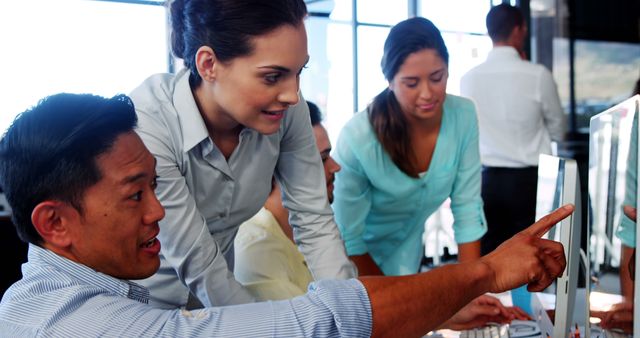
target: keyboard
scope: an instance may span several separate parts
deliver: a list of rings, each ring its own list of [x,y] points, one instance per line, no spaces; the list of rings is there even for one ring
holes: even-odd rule
[[[460,334],[460,338],[530,338],[536,338],[543,337],[537,323],[533,321],[514,320],[509,324],[505,324],[491,323],[486,326],[469,330],[461,331]]]
[[[600,327],[596,325],[592,325],[590,329],[590,333],[592,338],[632,338],[632,336],[633,335],[624,333],[622,330],[616,329],[610,329],[604,330]]]
[[[604,330],[604,337],[607,338],[627,338],[631,336],[629,335],[624,333],[624,332],[614,329],[612,330]]]
[[[483,327],[462,331],[460,333],[460,338],[509,338],[508,325],[504,324],[490,324]]]

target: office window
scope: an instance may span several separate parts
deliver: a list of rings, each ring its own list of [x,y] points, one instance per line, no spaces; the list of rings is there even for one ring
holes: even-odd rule
[[[309,61],[301,74],[300,85],[301,91],[306,99],[315,103],[325,112],[328,99],[330,66],[328,51],[330,47],[327,43],[328,29],[330,22],[327,18],[321,17],[308,17],[305,22],[308,38],[308,43]]]
[[[392,25],[407,18],[408,16],[408,1],[372,0],[359,0],[357,3],[357,21],[363,23],[370,23],[384,25]]]
[[[451,0],[447,1],[439,0],[420,0],[418,11],[419,15],[431,20],[441,31],[449,53],[449,77],[447,85],[447,93],[459,95],[460,78],[469,70],[485,60],[492,47],[492,42],[486,34],[485,17],[491,7],[491,2],[487,0]]]
[[[0,63],[3,67],[3,79],[0,88],[4,99],[0,103],[0,133],[4,132],[17,114],[34,105],[42,97],[60,92],[91,93],[107,96],[129,92],[151,74],[168,71],[168,52],[166,32],[166,14],[163,6],[83,0],[22,0],[3,3],[0,13],[0,44],[2,48]]]
[[[386,27],[368,26],[358,26],[358,58],[357,62],[358,72],[358,111],[364,110],[374,97],[382,91],[388,84],[381,70],[381,61],[383,54],[383,49],[385,40],[389,32],[390,28]]]
[[[485,61],[488,54],[492,48],[492,42],[487,36],[481,35],[476,35],[460,33],[451,33],[443,32],[442,34],[449,53],[449,76],[447,84],[447,93],[459,95],[460,91],[460,80],[463,75],[472,68]]]
[[[638,79],[640,66],[640,45],[632,43],[627,43],[600,41],[576,40],[574,68],[575,78],[575,101],[576,131],[588,134],[590,118],[594,115],[601,112],[631,96],[635,83]],[[569,73],[569,40],[564,38],[555,38],[553,44],[553,74],[558,86],[558,90],[565,112],[570,112]]]
[[[318,102],[326,115],[325,123],[328,128],[330,138],[334,141],[343,125],[353,113],[365,109],[367,105],[387,84],[381,71],[380,65],[384,42],[391,27],[398,22],[409,18],[409,1],[356,0],[357,21],[353,22],[353,1],[320,0],[308,3],[309,12],[313,15],[307,20],[311,61],[302,78],[301,89],[307,99]],[[485,33],[484,17],[491,5],[491,0],[420,0],[418,4],[418,11],[412,14],[428,17],[440,28],[450,53],[448,93],[459,94],[459,79],[467,70],[484,61],[492,43]],[[353,46],[353,25],[357,27],[357,46]],[[460,12],[461,5],[473,9]],[[357,48],[357,60],[353,60],[354,48]]]
[[[485,34],[486,30],[485,18],[491,6],[490,0],[421,0],[419,3],[419,15],[429,19],[442,31],[449,31]]]
[[[323,122],[327,129],[331,142],[335,145],[339,132],[343,126],[351,117],[353,113],[353,45],[352,31],[350,23],[341,23],[325,18],[310,17],[306,21],[306,27],[308,36],[310,60],[308,65],[301,75],[301,91],[305,98],[319,105],[325,117]]]

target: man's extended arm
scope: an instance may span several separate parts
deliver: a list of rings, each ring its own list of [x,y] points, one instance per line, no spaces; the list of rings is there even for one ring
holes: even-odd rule
[[[527,229],[519,233],[492,252],[477,261],[472,262],[449,265],[421,274],[398,277],[361,277],[360,279],[365,286],[370,298],[373,320],[373,337],[397,336],[402,337],[418,337],[434,329],[453,315],[468,302],[486,292],[502,292],[527,283],[529,291],[540,291],[550,284],[564,269],[566,264],[562,244],[541,238],[546,231],[573,211],[573,206],[566,206],[545,217]]]
[[[353,261],[356,266],[358,270],[358,276],[366,276],[385,275],[380,268],[375,262],[371,256],[367,252],[366,254],[349,256],[349,258]]]
[[[470,242],[458,244],[458,262],[466,262],[474,260],[480,258],[480,240]]]

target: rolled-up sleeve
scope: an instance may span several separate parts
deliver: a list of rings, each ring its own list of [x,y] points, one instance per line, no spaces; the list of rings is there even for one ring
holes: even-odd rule
[[[455,241],[458,243],[465,243],[474,241],[479,239],[486,233],[487,229],[486,221],[483,209],[483,204],[480,192],[481,186],[481,165],[479,151],[478,129],[477,118],[472,101],[465,101],[469,106],[464,109],[464,116],[462,125],[466,125],[466,128],[459,128],[464,131],[458,135],[464,140],[461,143],[461,153],[460,160],[451,194],[451,208],[454,218],[453,226]]]
[[[362,236],[365,230],[365,220],[371,209],[371,185],[368,177],[363,170],[362,165],[352,149],[352,143],[346,126],[340,134],[335,151],[334,157],[337,162],[341,166],[341,170],[335,174],[334,201],[332,205],[338,225],[343,237],[348,255],[361,255],[369,252],[367,246]]]

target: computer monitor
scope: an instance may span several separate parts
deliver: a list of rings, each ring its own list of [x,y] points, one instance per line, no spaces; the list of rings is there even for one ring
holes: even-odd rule
[[[638,179],[637,171],[638,163],[638,120],[640,96],[636,95],[592,117],[590,123],[589,172],[589,226],[590,260],[596,274],[603,267],[617,267],[620,263],[620,251],[621,241],[615,234],[619,226],[624,222],[630,225],[635,233],[631,240],[635,237],[635,243],[639,243],[637,228],[638,220],[634,222],[627,219],[622,210],[623,205],[629,205],[637,208],[640,203],[637,193]],[[634,318],[640,318],[639,306],[634,306]],[[640,332],[640,321],[634,321],[634,332]],[[640,304],[639,292],[635,292],[634,304]],[[634,282],[636,291],[640,287],[638,279]],[[589,296],[589,285],[587,285],[587,299]]]
[[[556,291],[553,329],[541,327],[542,331],[553,331],[552,337],[567,337],[573,323],[578,277],[578,270],[580,263],[580,236],[581,232],[580,211],[580,188],[576,160],[562,158],[544,154],[539,157],[536,214],[536,220],[565,204],[574,204],[576,209],[573,214],[563,220],[552,228],[547,237],[563,243],[567,264],[566,268],[556,282]]]
[[[635,158],[630,158],[627,177],[631,179],[634,185],[632,192],[635,192],[636,197],[635,204],[636,210],[640,209],[640,194],[637,193],[637,189],[640,185],[640,176],[637,171],[640,152],[640,148],[638,146],[638,135],[640,116],[640,95],[636,95],[628,101],[628,108],[633,109],[632,105],[635,106],[635,117],[633,126],[630,150],[630,154],[635,155]],[[636,318],[640,318],[640,278],[636,275],[634,282],[634,312],[633,316],[634,320],[633,327],[633,332],[638,333],[640,332],[640,320],[635,320]],[[635,223],[635,243],[637,247],[640,242],[640,232],[637,230],[640,223],[640,218],[636,218]],[[640,270],[640,251],[635,250],[635,265],[634,269],[636,272]]]

